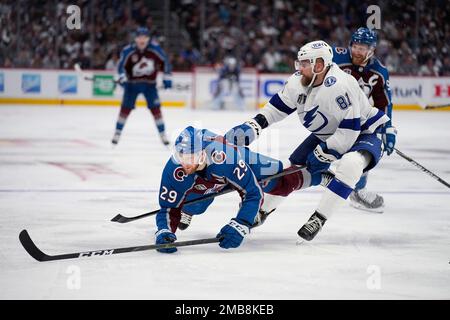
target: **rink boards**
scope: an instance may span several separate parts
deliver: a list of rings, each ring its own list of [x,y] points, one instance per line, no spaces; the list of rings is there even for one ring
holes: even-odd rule
[[[0,69],[0,105],[49,105],[62,106],[66,105],[81,106],[119,106],[123,93],[122,87],[114,84],[114,72],[89,70],[83,75],[70,70],[16,69]],[[217,70],[211,67],[198,67],[191,72],[173,72],[173,88],[165,91],[161,86],[162,80],[160,75],[157,82],[162,105],[166,107],[202,109],[211,109],[214,92],[218,81]],[[422,110],[428,105],[448,105],[450,101],[450,77],[427,77],[391,76],[390,82],[395,109],[412,110]],[[256,109],[263,106],[271,97],[281,89],[289,74],[276,74],[258,73],[255,69],[247,68],[241,73],[240,86],[245,98],[245,108],[249,110]],[[233,108],[232,93],[226,93],[225,100],[228,108]],[[136,103],[138,107],[146,106],[146,102],[141,96]],[[94,78],[85,81],[84,76]],[[450,110],[448,106],[438,110]]]

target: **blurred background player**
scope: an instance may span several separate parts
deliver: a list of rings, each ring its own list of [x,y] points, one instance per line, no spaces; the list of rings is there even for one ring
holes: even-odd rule
[[[150,43],[150,33],[147,27],[139,27],[136,31],[134,44],[128,45],[122,50],[118,67],[118,82],[124,87],[124,93],[120,111],[116,125],[116,129],[111,144],[116,145],[120,138],[123,128],[130,113],[135,107],[137,96],[142,93],[146,100],[147,106],[154,118],[156,126],[163,144],[168,146],[169,142],[165,133],[165,125],[162,117],[160,100],[157,92],[156,81],[158,71],[164,71],[163,85],[166,90],[172,87],[171,74],[171,67],[167,57],[163,49],[154,43]]]
[[[226,95],[233,95],[234,106],[240,109],[244,109],[244,96],[239,82],[240,80],[240,67],[236,58],[232,56],[227,56],[224,60],[223,66],[219,69],[219,77],[214,95],[213,104],[213,108],[217,110],[225,108],[225,102],[224,100]]]
[[[208,194],[219,192],[225,188],[232,188],[239,192],[242,200],[236,216],[220,230],[218,237],[222,238],[219,245],[225,249],[238,247],[249,232],[251,228],[261,225],[270,213],[276,210],[271,202],[272,198],[265,201],[269,193],[273,197],[284,197],[293,191],[310,186],[312,178],[306,169],[292,173],[273,179],[261,186],[257,181],[283,171],[283,165],[280,161],[251,151],[245,147],[228,144],[223,137],[205,129],[199,129],[189,126],[183,130],[176,140],[174,154],[167,162],[162,174],[159,198],[159,203],[161,208],[156,217],[156,222],[158,229],[156,236],[156,243],[161,244],[173,242],[177,239],[175,233],[177,229],[185,230],[189,224],[192,216],[204,213],[215,198],[213,198],[193,204],[183,204],[184,202],[202,197]],[[160,252],[169,253],[176,252],[176,248],[159,249]],[[321,180],[321,174],[317,174],[316,180]],[[187,221],[183,221],[183,217],[189,217]]]
[[[389,73],[386,67],[373,55],[377,44],[377,34],[372,30],[362,27],[352,34],[349,49],[340,47],[333,48],[334,52],[333,60],[341,69],[355,77],[364,92],[373,106],[387,114],[390,119],[383,127],[383,138],[384,150],[390,156],[394,150],[396,139],[396,129],[392,125],[392,108],[391,91],[389,85]],[[356,208],[374,212],[382,213],[384,206],[384,200],[382,196],[367,190],[366,186],[369,172],[365,172],[356,186],[354,191],[350,196],[350,204]]]

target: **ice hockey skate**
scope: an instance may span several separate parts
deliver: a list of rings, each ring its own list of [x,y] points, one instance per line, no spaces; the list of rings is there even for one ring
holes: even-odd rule
[[[170,144],[169,140],[168,140],[166,135],[163,131],[161,134],[160,132],[160,138],[162,143],[166,146]]]
[[[190,215],[186,213],[182,212],[180,221],[178,225],[178,229],[180,230],[184,230],[188,228],[192,220],[192,215]]]
[[[116,132],[113,137],[111,141],[112,145],[115,146],[117,145],[120,139],[120,133]]]
[[[268,212],[263,210],[259,210],[259,211],[255,219],[255,221],[253,225],[252,224],[252,228],[258,227],[262,225],[270,214],[276,210],[277,209],[272,209],[272,210]]]
[[[384,209],[384,200],[382,196],[377,194],[373,192],[367,191],[365,188],[363,189],[353,191],[349,197],[350,201],[350,205],[358,209],[370,212],[377,213],[383,213]]]
[[[300,229],[297,234],[302,238],[307,241],[312,241],[317,234],[320,230],[321,230],[327,219],[322,215],[316,211],[309,219]]]

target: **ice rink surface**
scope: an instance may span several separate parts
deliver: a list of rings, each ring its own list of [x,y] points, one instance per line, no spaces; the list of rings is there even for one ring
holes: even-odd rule
[[[18,240],[19,231],[26,228],[39,248],[49,254],[55,254],[149,244],[154,242],[155,222],[153,217],[121,225],[108,221],[117,214],[134,215],[158,208],[157,194],[161,173],[171,151],[160,143],[152,118],[147,109],[139,108],[131,114],[118,146],[112,149],[110,143],[119,108],[105,107],[31,107],[7,106],[0,109],[0,299],[346,299],[450,299],[450,190],[428,176],[397,155],[385,156],[370,176],[369,188],[384,195],[386,206],[384,214],[363,213],[345,204],[328,221],[315,240],[307,244],[297,245],[297,230],[314,212],[322,191],[318,188],[293,193],[261,227],[253,230],[239,249],[222,251],[216,243],[182,248],[175,254],[167,255],[152,251],[52,262],[37,262],[25,252]],[[450,180],[450,112],[403,112],[394,112],[394,123],[399,130],[397,148],[446,180]],[[169,135],[172,140],[187,125],[205,127],[220,134],[252,116],[254,112],[222,111],[195,111],[167,108],[163,110]],[[237,212],[239,201],[237,193],[218,197],[205,215],[195,217],[187,230],[177,232],[178,240],[186,240],[213,237]],[[294,114],[264,133],[260,141],[252,149],[285,160],[307,134]]]

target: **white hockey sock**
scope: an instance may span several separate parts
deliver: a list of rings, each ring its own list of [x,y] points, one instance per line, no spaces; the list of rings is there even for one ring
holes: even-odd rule
[[[339,163],[336,169],[336,173],[335,178],[331,180],[327,187],[317,208],[317,211],[323,215],[328,219],[338,207],[344,203],[360,178],[364,168],[370,163],[371,158],[370,154],[358,152],[351,152],[344,155],[339,161]]]
[[[268,194],[264,194],[264,201],[260,209],[261,210],[268,213],[277,208],[279,205],[286,197],[279,196],[275,195]]]
[[[328,219],[329,219],[332,214],[338,207],[344,203],[345,203],[346,199],[344,199],[332,191],[327,188],[324,193],[320,201],[316,211],[320,213]]]

